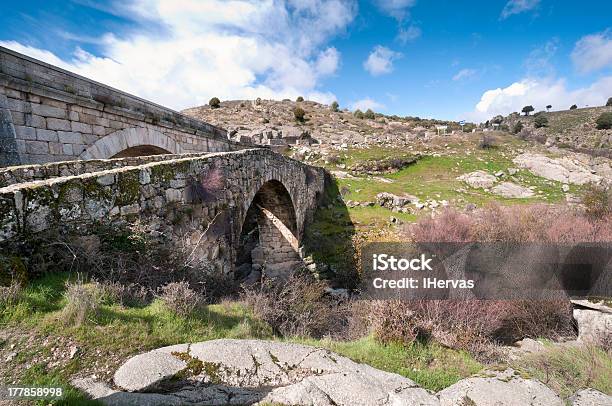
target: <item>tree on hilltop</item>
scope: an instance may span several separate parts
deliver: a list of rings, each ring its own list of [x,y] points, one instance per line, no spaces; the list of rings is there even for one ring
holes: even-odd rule
[[[523,107],[522,112],[525,113],[526,116],[528,116],[530,112],[533,112],[535,110],[533,106],[532,105],[528,105]]]
[[[546,106],[546,109],[548,113],[552,107],[552,104],[551,106],[550,104]]]
[[[215,97],[212,97],[209,101],[209,106],[214,109],[220,107],[220,102],[219,98]]]
[[[575,104],[574,104],[568,109],[573,110],[577,109],[577,105]]]
[[[609,98],[608,99],[606,105],[607,106],[609,107],[612,106],[612,97],[611,97]]]

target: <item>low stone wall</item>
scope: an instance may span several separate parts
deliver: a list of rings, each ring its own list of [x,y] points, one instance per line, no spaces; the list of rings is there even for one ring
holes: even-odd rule
[[[201,156],[186,157],[69,176],[11,185],[0,189],[0,244],[7,253],[14,241],[27,241],[30,236],[51,231],[70,233],[87,234],[95,223],[113,224],[138,221],[175,243],[187,244],[193,255],[207,260],[217,268],[227,272],[233,271],[242,226],[249,208],[258,191],[270,181],[280,182],[290,197],[295,215],[295,237],[299,244],[304,228],[309,221],[323,191],[326,173],[323,169],[309,166],[265,149],[252,149],[225,153],[213,153]],[[177,221],[175,207],[181,208],[189,221]]]
[[[146,146],[154,151],[174,154],[196,152],[218,152],[235,150],[238,144],[228,140],[225,130],[197,120],[172,110],[2,47],[0,47],[0,166],[84,159],[110,158],[130,148]]]

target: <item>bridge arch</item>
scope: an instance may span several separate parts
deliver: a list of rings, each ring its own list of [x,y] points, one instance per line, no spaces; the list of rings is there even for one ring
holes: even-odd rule
[[[133,156],[164,154],[177,154],[182,152],[179,144],[174,140],[168,136],[158,131],[142,127],[136,127],[116,131],[106,136],[99,139],[82,153],[79,158],[82,159],[103,159]]]
[[[289,191],[282,182],[273,179],[267,181],[258,189],[251,200],[242,220],[238,242],[235,269],[235,275],[238,280],[249,276],[253,270],[255,277],[259,276],[258,270],[262,269],[268,277],[276,277],[283,276],[300,264],[300,258],[298,253],[299,245],[298,220],[293,200]]]

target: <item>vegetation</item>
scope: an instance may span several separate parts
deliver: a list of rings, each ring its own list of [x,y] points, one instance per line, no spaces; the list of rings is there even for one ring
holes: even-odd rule
[[[364,114],[364,118],[369,119],[374,119],[375,117],[375,113],[370,109],[368,109]]]
[[[585,205],[585,211],[588,216],[594,219],[601,219],[611,214],[612,214],[612,190],[607,186],[590,183],[586,188],[581,202]]]
[[[522,122],[521,121],[517,121],[512,128],[512,132],[513,134],[517,134],[521,132],[524,126]]]
[[[577,109],[577,105],[575,104],[574,104],[568,109],[573,110]]]
[[[293,111],[294,117],[297,122],[304,122],[305,120],[305,113],[304,109],[300,107],[296,107]]]
[[[339,110],[339,105],[337,101],[336,101],[332,102],[332,103],[330,107],[333,112],[338,112]]]
[[[596,123],[597,129],[601,130],[602,129],[612,129],[612,112],[604,112],[597,118]]]
[[[358,110],[355,110],[353,114],[356,118],[360,119],[364,119],[365,115],[364,114],[361,110],[357,109]]]
[[[303,102],[304,100],[305,99],[301,96],[299,96],[296,98],[296,102]]]
[[[549,126],[548,125],[548,119],[545,115],[544,113],[538,113],[537,115],[536,113],[534,120],[534,124],[535,128],[540,128]]]
[[[612,97],[608,98],[608,99],[606,103],[606,106],[610,107],[611,105],[612,107]]]
[[[212,97],[209,101],[209,106],[214,109],[220,107],[220,102],[219,98],[215,97]]]
[[[552,108],[552,104],[551,106],[550,104],[546,106],[546,110],[548,111]]]
[[[531,105],[526,105],[528,106],[524,106],[521,111],[527,116],[529,115],[529,113],[534,111],[535,110],[533,106]]]

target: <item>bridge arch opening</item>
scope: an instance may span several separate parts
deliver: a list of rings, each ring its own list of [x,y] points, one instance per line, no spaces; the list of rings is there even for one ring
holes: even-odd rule
[[[152,145],[138,145],[140,146],[129,147],[112,156],[111,158],[119,158],[134,157],[155,155],[166,154],[170,154],[171,152],[165,149]]]
[[[297,223],[295,209],[290,194],[281,182],[274,180],[265,183],[255,195],[247,211],[240,234],[236,260],[236,279],[257,281],[263,272],[266,276],[274,278],[284,276],[300,265],[300,258],[298,252],[299,242],[297,236]]]

